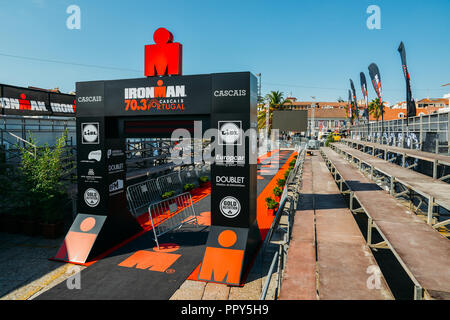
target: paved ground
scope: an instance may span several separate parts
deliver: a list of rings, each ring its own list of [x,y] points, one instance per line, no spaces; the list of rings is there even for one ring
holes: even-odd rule
[[[52,257],[63,241],[63,237],[51,240],[40,237],[30,237],[19,234],[0,233],[0,300],[23,300],[32,299],[84,269],[86,267],[47,260]],[[188,280],[176,291],[171,300],[187,299],[192,300],[259,300],[273,256],[283,235],[282,230],[274,233],[271,244],[267,248],[264,255],[259,255],[255,261],[247,279],[247,283],[242,287],[229,287],[225,285]],[[266,299],[274,299],[276,276],[276,272],[272,277]],[[283,227],[284,216],[279,224]]]
[[[0,232],[0,299],[17,300],[23,300],[28,299],[43,289],[47,289],[64,280],[71,276],[71,271],[72,265],[51,261],[47,259],[54,255],[63,240],[63,237],[56,239],[46,239],[42,237],[31,237],[19,234],[10,234]]]
[[[0,233],[0,300],[23,300],[32,299],[84,269],[85,267],[48,260],[60,246],[63,238],[51,240],[40,237],[30,237],[18,234]],[[264,255],[259,255],[255,261],[250,273],[246,284],[242,287],[229,287],[225,285],[188,280],[176,291],[170,300],[180,300],[184,299],[195,300],[259,300],[274,253],[279,248],[276,244],[282,236],[282,232],[275,232],[271,244],[267,248]],[[274,299],[276,274],[273,274],[266,299]]]

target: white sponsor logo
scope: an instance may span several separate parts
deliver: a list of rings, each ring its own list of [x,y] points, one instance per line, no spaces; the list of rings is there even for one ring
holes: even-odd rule
[[[122,171],[124,167],[124,164],[123,163],[119,163],[117,164],[113,164],[108,166],[108,172],[115,172]]]
[[[88,155],[88,160],[93,160],[100,161],[102,156],[102,151],[100,150],[94,150],[96,151],[91,151]]]
[[[84,194],[84,199],[86,204],[91,207],[95,207],[99,204],[100,200],[100,196],[99,192],[95,189],[94,188],[90,188],[86,190]]]
[[[68,113],[75,113],[74,110],[74,108],[72,104],[66,104],[54,103],[50,103],[50,106],[53,112]]]
[[[216,183],[229,184],[243,184],[245,179],[245,177],[233,176],[216,176]]]
[[[18,110],[23,109],[24,111],[28,110],[35,111],[48,111],[45,105],[45,102],[41,101],[29,100],[22,99],[8,98],[2,97],[4,98],[0,98],[0,106],[1,108]],[[23,105],[26,105],[27,108],[23,108]]]
[[[86,96],[84,97],[79,97],[78,96],[77,101],[81,103],[98,102],[101,102],[102,100],[102,96]]]
[[[245,160],[245,156],[227,155],[220,155],[220,154],[215,157],[216,162],[223,162],[230,163],[234,162],[243,163]]]
[[[242,144],[241,133],[241,121],[220,121],[218,122],[219,126],[219,145],[240,145]]]
[[[247,95],[247,91],[245,90],[231,89],[227,89],[229,90],[218,90],[214,91],[214,96],[217,97],[232,97],[241,96],[245,96]]]
[[[229,218],[233,218],[237,216],[240,212],[241,211],[241,207],[240,203],[236,198],[231,196],[227,196],[222,199],[219,206],[221,212],[225,217]]]
[[[82,144],[99,144],[99,123],[83,123],[81,124],[82,136]]]
[[[94,176],[95,174],[93,169],[89,169],[88,171],[88,175],[90,176]]]
[[[112,192],[117,191],[123,189],[123,180],[121,179],[117,179],[117,180],[109,185],[109,192]]]
[[[108,149],[107,152],[107,158],[109,159],[110,157],[123,156],[124,154],[122,150],[118,149],[114,150],[112,149]]]

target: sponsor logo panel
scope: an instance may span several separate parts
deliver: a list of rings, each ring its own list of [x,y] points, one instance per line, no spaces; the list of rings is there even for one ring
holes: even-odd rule
[[[216,185],[219,186],[223,186],[230,187],[228,186],[235,187],[245,187],[245,177],[241,176],[229,176],[217,175],[215,179],[216,181]]]
[[[219,135],[219,145],[242,145],[242,121],[218,121]]]
[[[82,144],[99,144],[100,139],[99,138],[99,123],[97,122],[92,122],[88,123],[83,123],[81,124],[82,140]]]
[[[90,207],[96,207],[100,202],[100,194],[96,189],[92,188],[88,188],[84,193],[84,200],[86,204]]]
[[[121,179],[117,179],[109,185],[109,189],[110,195],[116,194],[120,193],[124,191],[124,181]]]
[[[241,210],[241,205],[239,201],[239,200],[234,197],[230,196],[225,196],[220,202],[219,207],[221,212],[225,217],[230,218],[234,218],[238,216]]]

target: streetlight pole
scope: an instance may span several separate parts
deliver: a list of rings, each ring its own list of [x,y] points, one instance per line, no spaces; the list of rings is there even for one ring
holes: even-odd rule
[[[268,143],[269,133],[269,104],[266,104],[266,126],[265,124],[266,132],[266,136],[265,138],[267,141],[268,148],[270,148]],[[261,73],[257,73],[256,75],[258,78],[258,102],[259,102],[263,103],[263,99],[261,95],[262,85],[261,78],[262,74]]]
[[[313,98],[313,103],[311,107],[312,107],[311,128],[311,136],[315,136],[315,101],[316,97],[315,96],[311,96],[312,100]]]

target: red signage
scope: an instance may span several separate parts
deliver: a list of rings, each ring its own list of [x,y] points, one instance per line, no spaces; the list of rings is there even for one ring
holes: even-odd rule
[[[154,33],[153,37],[155,44],[145,46],[145,76],[149,77],[153,76],[176,75],[182,75],[182,44],[173,42],[173,34],[164,28],[159,28]]]

